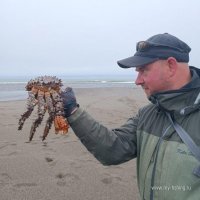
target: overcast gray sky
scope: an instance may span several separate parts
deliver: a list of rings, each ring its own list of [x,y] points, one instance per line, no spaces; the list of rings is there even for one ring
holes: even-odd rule
[[[137,41],[146,39],[155,34],[167,32],[178,37],[186,42],[192,49],[190,57],[190,64],[200,67],[200,18],[199,14],[200,6],[200,1],[194,0],[187,1],[179,0],[167,0],[169,1],[158,0],[69,0],[0,0],[0,76],[11,75],[64,75],[111,74],[127,74],[133,73],[133,70],[125,70],[118,67],[116,61],[133,55],[135,51],[135,45]]]

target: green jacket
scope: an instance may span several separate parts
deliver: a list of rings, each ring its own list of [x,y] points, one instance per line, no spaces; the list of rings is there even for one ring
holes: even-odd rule
[[[154,200],[200,200],[200,177],[195,176],[191,171],[200,164],[180,138],[171,125],[164,111],[165,110],[171,113],[176,121],[187,131],[198,146],[200,146],[200,72],[197,68],[191,67],[192,78],[191,82],[179,90],[176,90],[158,93],[150,97],[151,104],[139,110],[137,116],[132,117],[122,126],[116,129],[110,130],[96,121],[85,111],[80,108],[71,116],[67,119],[75,133],[86,147],[99,161],[105,165],[114,165],[122,163],[137,157],[137,174],[139,191],[142,200],[149,200],[152,192]],[[160,139],[163,134],[164,138]]]

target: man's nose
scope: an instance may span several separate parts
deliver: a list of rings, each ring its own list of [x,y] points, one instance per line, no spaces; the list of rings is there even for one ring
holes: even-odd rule
[[[144,81],[140,73],[139,72],[135,81],[135,84],[137,85],[141,85],[145,82]]]

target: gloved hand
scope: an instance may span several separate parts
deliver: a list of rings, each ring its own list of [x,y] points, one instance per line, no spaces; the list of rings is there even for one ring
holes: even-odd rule
[[[69,117],[79,106],[76,101],[76,98],[74,93],[72,89],[73,88],[67,87],[64,92],[61,92],[61,96],[63,100],[64,109],[65,115],[65,117]]]

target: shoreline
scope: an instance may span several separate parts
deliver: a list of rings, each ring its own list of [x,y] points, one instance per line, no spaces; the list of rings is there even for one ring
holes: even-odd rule
[[[24,89],[25,90],[8,91],[2,91],[0,92],[1,96],[0,98],[0,102],[15,101],[20,101],[26,100],[28,96],[28,92]],[[115,88],[118,89],[134,89],[139,88],[136,85],[132,84],[131,85],[113,86],[105,86],[101,85],[97,87],[94,86],[90,87],[74,87],[70,85],[68,86],[70,87],[72,87],[74,91],[82,90],[87,89],[85,90],[96,89],[94,90],[103,89]],[[68,87],[66,86],[61,87],[63,88]]]

